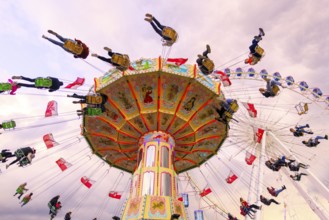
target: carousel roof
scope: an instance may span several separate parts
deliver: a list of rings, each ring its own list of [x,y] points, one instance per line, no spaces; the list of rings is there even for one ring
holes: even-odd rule
[[[177,66],[164,63],[162,58],[156,59],[142,59],[132,63],[130,70],[122,72],[114,68],[108,71],[105,75],[95,79],[94,91],[108,95],[108,101],[105,105],[106,111],[101,115],[92,117],[84,116],[84,134],[93,151],[112,166],[130,172],[134,172],[137,162],[137,154],[141,137],[145,134],[154,131],[160,131],[170,134],[175,140],[174,152],[175,150],[174,166],[177,173],[185,171],[200,165],[216,154],[227,135],[227,124],[214,120],[217,114],[213,107],[218,99],[224,99],[223,95],[219,90],[219,85],[206,76],[199,72],[195,65],[185,65]]]

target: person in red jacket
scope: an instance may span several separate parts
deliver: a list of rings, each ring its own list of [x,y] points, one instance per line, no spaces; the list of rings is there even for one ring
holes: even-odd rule
[[[48,33],[55,35],[60,41],[60,42],[47,37],[44,35],[41,37],[51,42],[56,45],[60,46],[61,47],[66,51],[74,55],[74,58],[80,58],[85,59],[88,57],[89,53],[89,48],[81,41],[77,39],[74,40],[62,37],[62,36],[55,32],[51,30],[48,30]]]

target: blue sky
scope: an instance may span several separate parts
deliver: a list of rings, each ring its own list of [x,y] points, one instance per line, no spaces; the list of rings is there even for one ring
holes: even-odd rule
[[[275,0],[236,1],[208,0],[202,2],[194,0],[186,1],[163,0],[155,1],[140,0],[134,1],[110,1],[100,0],[96,2],[72,0],[64,1],[45,0],[41,2],[36,0],[1,1],[0,6],[0,47],[2,51],[0,58],[1,81],[5,81],[13,75],[38,76],[54,76],[71,82],[78,76],[86,77],[86,84],[92,85],[93,78],[102,75],[91,64],[105,72],[111,67],[107,64],[90,56],[85,62],[74,58],[60,48],[41,38],[42,34],[49,35],[46,30],[51,29],[67,37],[80,39],[87,43],[92,52],[105,55],[103,47],[108,45],[115,51],[129,54],[131,61],[144,57],[158,57],[162,51],[160,38],[144,20],[145,13],[149,12],[153,14],[163,23],[176,29],[180,35],[179,40],[172,49],[169,57],[187,57],[190,63],[195,62],[196,55],[205,49],[205,44],[210,44],[212,48],[211,58],[215,61],[217,66],[247,51],[252,39],[261,25],[267,34],[261,44],[266,51],[265,59],[255,67],[256,70],[267,69],[270,74],[279,71],[283,76],[291,75],[298,81],[305,80],[312,87],[320,87],[324,94],[328,94],[329,44],[329,8],[326,0],[313,1],[309,0],[294,1]],[[77,119],[73,122],[7,133],[0,136],[1,148],[14,149],[34,143],[35,148],[40,149],[39,161],[25,169],[11,168],[7,172],[1,164],[0,184],[1,182],[0,219],[17,220],[42,219],[47,218],[47,202],[52,196],[62,193],[68,198],[58,218],[62,218],[67,210],[75,209],[75,220],[91,219],[97,214],[108,191],[114,188],[123,190],[130,176],[125,174],[118,187],[114,187],[113,176],[118,177],[120,171],[113,169],[100,183],[101,175],[109,168],[105,166],[94,172],[100,161],[94,157],[87,163],[85,157],[78,154],[83,148],[89,152],[84,141],[71,147],[64,147],[71,142],[66,141],[56,149],[45,151],[41,141],[41,136],[50,131],[60,140],[79,135],[80,120],[73,114],[53,119],[33,118],[19,120],[21,126],[35,125],[68,119]],[[77,108],[65,97],[66,92],[59,92],[51,96],[45,91],[21,89],[16,96],[0,96],[1,102],[0,121],[9,119],[42,115],[49,100],[57,100],[59,104],[59,112],[74,112]],[[328,172],[321,170],[329,164],[326,158],[328,144],[324,142],[318,149],[306,149],[296,148],[296,152],[307,162],[311,163],[320,179],[329,184]],[[300,118],[288,117],[278,111],[271,113],[274,118],[284,117],[284,123],[291,124],[312,121],[317,132],[329,133],[327,128],[321,122],[328,122],[328,111],[313,103],[314,109],[310,115]],[[43,192],[25,208],[19,208],[17,199],[12,197],[17,186],[27,180],[29,187]],[[316,219],[304,201],[292,190],[285,197],[296,196],[296,201],[290,201],[288,219],[295,219],[294,214],[300,219]],[[72,158],[81,169],[66,177],[59,175],[54,186],[47,180],[60,173],[52,163],[60,157]],[[88,194],[86,189],[79,188],[78,181],[81,175],[93,173],[99,184],[92,193]],[[284,214],[282,206],[264,210],[263,219],[276,219]],[[121,203],[108,200],[103,216],[108,219]],[[245,98],[249,96],[236,90],[254,86],[246,81],[240,84],[236,83],[235,91],[227,93]],[[284,93],[285,97],[281,99],[282,105],[294,103],[295,99],[306,100],[291,92]],[[229,197],[222,202],[226,204],[226,209],[238,215],[236,203]],[[305,182],[305,186],[322,202],[329,199],[321,197],[317,190],[311,187],[312,183]],[[262,109],[266,111],[275,104],[270,100],[252,99],[270,107]],[[232,190],[220,185],[219,193],[228,194]],[[220,219],[211,211],[207,211],[207,219]],[[241,194],[247,197],[247,186],[241,185]],[[197,170],[191,171],[195,178],[199,178],[201,173]],[[237,152],[233,149],[224,152],[230,156]],[[217,159],[212,162],[219,167],[223,166]],[[82,87],[79,92],[85,94],[88,87]],[[209,177],[212,185],[216,186],[216,179]],[[240,154],[236,159],[237,163],[244,159]],[[249,169],[242,165],[242,169],[248,169],[244,175],[248,176]],[[190,211],[199,206],[196,201]],[[275,176],[272,184],[278,184]],[[314,153],[315,160],[309,160]],[[231,195],[238,200],[238,194]],[[199,185],[207,185],[202,180]],[[306,214],[299,215],[304,209]],[[226,169],[221,175],[226,176]],[[27,95],[30,93],[42,95]]]

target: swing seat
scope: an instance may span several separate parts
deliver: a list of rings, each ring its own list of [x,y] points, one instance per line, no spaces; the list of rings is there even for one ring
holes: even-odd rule
[[[27,157],[23,156],[25,157],[19,161],[19,165],[20,167],[24,167],[28,165],[29,163],[30,165],[30,162]]]
[[[280,90],[280,88],[276,85],[274,85],[272,89],[272,90],[275,95],[276,96]]]
[[[12,89],[12,84],[8,83],[0,83],[0,91],[11,91]]]
[[[263,56],[264,52],[264,50],[265,49],[261,48],[258,44],[255,49],[256,53],[262,56]]]
[[[91,104],[96,105],[101,104],[103,100],[102,96],[98,95],[88,95],[87,94],[86,99],[87,104]]]
[[[87,115],[90,116],[96,116],[102,114],[102,109],[100,108],[87,108]]]
[[[202,60],[202,66],[207,69],[208,72],[211,73],[213,72],[214,68],[214,63],[211,59],[207,58],[206,58]]]
[[[173,29],[169,27],[165,27],[162,31],[162,33],[163,37],[170,38],[173,43],[175,43],[177,40],[178,36],[177,32]]]
[[[130,60],[128,55],[114,54],[112,56],[112,62],[118,65],[119,65],[118,69],[123,70],[123,71],[129,68],[130,64]]]
[[[0,155],[0,160],[1,162],[4,158],[1,153]]]
[[[37,88],[40,87],[44,88],[48,88],[52,86],[52,80],[48,78],[44,78],[40,77],[35,80],[35,85]]]
[[[21,158],[25,157],[24,153],[21,149],[17,149],[14,153],[17,158]]]
[[[76,55],[80,55],[83,51],[83,49],[82,45],[79,44],[75,41],[71,40],[67,40],[66,42],[65,40],[64,47],[64,48],[71,52],[72,53]]]
[[[307,114],[309,109],[308,104],[309,103],[299,103],[299,104],[295,106],[295,107],[297,111],[298,115]]]
[[[265,162],[265,165],[270,169],[274,171],[279,171],[281,167],[280,166],[278,167],[274,167],[272,162],[269,160]]]
[[[12,120],[10,121],[4,122],[3,121],[2,126],[4,130],[7,129],[12,129],[16,127],[16,122]]]

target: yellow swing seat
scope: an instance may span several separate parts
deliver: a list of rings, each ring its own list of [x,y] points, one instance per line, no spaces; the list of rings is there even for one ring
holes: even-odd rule
[[[82,45],[78,44],[78,43],[72,40],[67,40],[66,42],[65,40],[64,47],[64,48],[76,55],[80,55],[83,51],[83,49]]]
[[[87,104],[91,104],[96,105],[101,104],[103,100],[102,96],[98,95],[88,95],[87,94],[86,99]]]
[[[112,62],[118,65],[119,65],[120,69],[121,69],[125,70],[129,68],[130,64],[130,60],[128,55],[114,54],[112,56]]]
[[[163,37],[170,38],[173,43],[177,41],[178,36],[177,32],[173,29],[169,27],[165,27],[162,31],[162,33]]]
[[[207,58],[206,58],[202,60],[202,64],[210,73],[213,72],[214,68],[214,63],[211,59]]]

